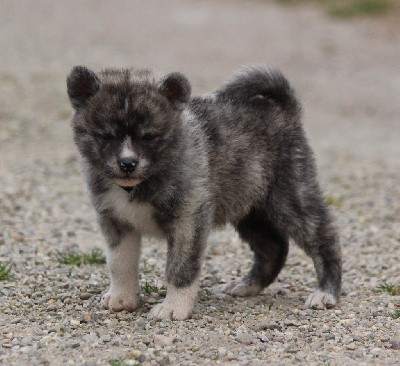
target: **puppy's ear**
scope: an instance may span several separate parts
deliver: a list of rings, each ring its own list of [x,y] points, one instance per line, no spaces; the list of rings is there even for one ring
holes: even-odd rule
[[[100,88],[100,81],[98,77],[94,72],[83,66],[75,66],[72,70],[67,79],[67,90],[69,98],[73,107],[77,110],[85,106],[88,100],[94,95],[95,95]]]
[[[176,72],[166,75],[159,83],[159,88],[160,92],[166,96],[175,109],[181,110],[185,108],[185,105],[189,102],[190,98],[191,90],[191,86],[187,78],[181,73]]]

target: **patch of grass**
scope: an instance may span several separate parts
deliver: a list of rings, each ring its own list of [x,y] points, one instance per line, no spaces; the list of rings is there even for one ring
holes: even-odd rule
[[[208,297],[212,295],[212,293],[209,289],[205,288],[204,289],[203,288],[204,292]]]
[[[328,10],[329,14],[335,17],[344,18],[350,18],[350,17],[366,15],[369,16],[378,15],[384,13],[388,11],[390,7],[390,1],[386,0],[354,0],[356,1],[346,2],[346,4],[331,5]]]
[[[0,263],[0,281],[6,280],[10,277],[11,273],[11,269],[13,264],[12,263],[10,260],[9,262],[8,262],[4,264]]]
[[[334,206],[338,208],[340,208],[341,207],[343,203],[343,199],[342,198],[338,198],[331,195],[329,195],[325,197],[325,201],[327,205]]]
[[[127,366],[140,365],[140,361],[133,359],[125,360],[122,358],[117,358],[113,359],[110,359],[108,362],[110,366]]]
[[[84,264],[105,264],[106,262],[106,258],[102,250],[97,248],[95,248],[88,254],[83,254]]]
[[[155,269],[155,265],[149,265],[147,259],[144,258],[143,261],[142,272],[145,273],[150,273],[154,271]]]
[[[381,293],[385,292],[393,296],[398,295],[400,295],[400,285],[390,284],[385,281],[385,282],[377,286],[376,291]]]
[[[57,251],[56,254],[56,258],[58,262],[62,264],[75,265],[80,266],[82,263],[82,255],[80,252],[73,250],[68,250],[64,251]]]
[[[287,5],[289,4],[293,4],[293,0],[275,0],[276,3],[281,4]]]
[[[276,3],[285,5],[314,4],[324,7],[330,16],[338,18],[350,18],[358,16],[373,16],[387,13],[391,9],[395,7],[395,0],[275,0]]]
[[[89,253],[84,253],[80,251],[71,249],[64,251],[57,251],[56,255],[56,259],[59,263],[64,264],[71,265],[75,265],[79,266],[83,264],[102,264],[106,263],[106,258],[102,250],[96,248]]]
[[[400,317],[400,309],[397,309],[392,312],[390,312],[389,311],[388,316],[394,319],[399,319]]]
[[[112,359],[108,361],[110,366],[125,366],[127,365],[125,361],[122,359],[118,358],[116,359]]]
[[[153,285],[146,281],[145,283],[141,285],[141,288],[143,292],[148,293],[157,293],[161,290],[165,289],[165,286],[162,286],[160,287],[156,285]]]
[[[12,75],[13,74],[5,73],[1,73],[0,76],[0,85],[14,85],[18,84],[18,82],[17,78]]]

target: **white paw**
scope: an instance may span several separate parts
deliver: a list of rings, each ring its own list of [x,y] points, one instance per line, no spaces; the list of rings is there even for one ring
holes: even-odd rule
[[[262,287],[258,285],[255,284],[249,285],[245,282],[241,280],[235,280],[237,281],[232,281],[227,284],[223,287],[222,292],[233,296],[238,296],[242,297],[253,296],[257,295],[262,291]]]
[[[177,305],[176,303],[165,300],[161,303],[153,307],[149,314],[149,318],[153,319],[166,320],[183,320],[187,319],[192,315],[193,305],[189,304],[181,304]]]
[[[129,312],[133,312],[138,305],[139,301],[139,295],[133,290],[130,292],[118,292],[110,290],[102,296],[101,305],[103,308],[111,310],[116,312],[120,311],[125,310]]]
[[[335,307],[337,303],[337,301],[333,295],[327,292],[322,291],[320,290],[316,290],[316,291],[310,294],[305,304],[308,307],[314,309],[329,309]]]
[[[198,288],[197,281],[190,286],[185,288],[178,288],[172,285],[167,285],[167,293],[166,297],[162,303],[157,305],[153,307],[149,314],[149,318],[154,319],[179,320],[183,320],[188,319],[191,315],[193,310],[194,304],[197,294]]]

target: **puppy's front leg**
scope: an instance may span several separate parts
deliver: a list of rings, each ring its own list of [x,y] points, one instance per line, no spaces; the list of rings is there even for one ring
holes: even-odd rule
[[[108,225],[104,226],[104,219],[102,229],[108,243],[107,258],[107,264],[110,272],[111,282],[109,291],[103,295],[101,303],[102,307],[114,311],[119,311],[126,310],[132,312],[137,306],[139,302],[140,289],[139,285],[138,272],[141,243],[141,236],[136,232],[128,228],[116,227],[117,223],[113,222],[111,227]]]
[[[150,312],[149,317],[155,319],[168,319],[183,320],[189,318],[192,312],[198,291],[198,278],[200,273],[202,256],[205,247],[206,239],[205,233],[195,233],[189,238],[185,237],[186,235],[179,236],[170,240],[168,244],[167,266],[166,270],[167,288],[167,292],[166,297],[162,303],[155,306]]]

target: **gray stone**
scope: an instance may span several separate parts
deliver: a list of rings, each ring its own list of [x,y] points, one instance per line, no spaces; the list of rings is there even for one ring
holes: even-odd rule
[[[85,292],[83,294],[82,292],[79,296],[81,300],[87,300],[91,298],[92,296],[92,294]]]

